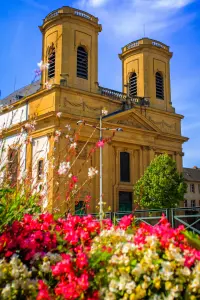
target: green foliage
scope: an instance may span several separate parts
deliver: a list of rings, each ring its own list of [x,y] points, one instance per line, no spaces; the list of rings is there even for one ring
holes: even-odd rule
[[[200,250],[200,239],[199,235],[189,231],[187,231],[186,230],[182,232],[183,234],[186,238],[189,244],[194,248],[198,250]]]
[[[10,225],[16,220],[20,220],[23,218],[24,214],[33,214],[38,213],[40,212],[39,199],[38,195],[36,194],[34,195],[29,191],[28,186],[26,190],[22,189],[12,188],[6,186],[4,187],[0,187],[0,234],[5,228],[5,226]]]
[[[184,182],[183,175],[178,172],[176,166],[176,162],[170,158],[167,154],[165,154],[156,157],[151,163],[143,175],[136,184],[134,188],[135,193],[137,200],[136,200],[139,205],[144,208],[152,209],[169,208],[178,206],[183,199],[186,191],[186,185]]]

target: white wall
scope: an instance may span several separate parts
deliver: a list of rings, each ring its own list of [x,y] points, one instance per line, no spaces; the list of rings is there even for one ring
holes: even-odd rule
[[[8,128],[12,125],[14,125],[20,122],[27,120],[28,111],[28,107],[26,104],[18,108],[8,112],[0,114],[0,130],[3,129]]]
[[[10,147],[11,147],[16,144],[17,145],[21,145],[20,150],[20,163],[18,176],[20,176],[25,172],[26,168],[26,145],[25,141],[26,137],[26,133],[20,133],[22,134],[17,134],[6,138],[0,142],[0,177],[2,181],[4,174],[5,176],[5,169],[3,172],[2,170],[6,164],[7,163],[8,149]]]
[[[47,157],[49,150],[49,143],[48,138],[47,136],[43,136],[38,138],[33,139],[32,144],[32,170],[33,186],[38,192],[40,188],[41,185],[44,194],[43,203],[43,205],[44,209],[47,205],[47,195],[48,187],[47,182],[48,162]],[[41,159],[45,160],[44,161],[44,178],[40,181],[38,182],[37,178],[38,160],[40,160]]]

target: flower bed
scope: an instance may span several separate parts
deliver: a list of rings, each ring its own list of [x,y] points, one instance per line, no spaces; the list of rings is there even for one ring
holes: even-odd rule
[[[118,226],[113,226],[109,220],[104,221],[102,230],[100,230],[100,224],[90,216],[84,217],[70,216],[66,219],[55,220],[51,214],[43,214],[36,218],[26,214],[21,222],[16,221],[0,235],[0,254],[1,258],[0,269],[0,299],[35,299],[39,300],[60,299],[86,299],[90,300],[105,299],[170,299],[200,299],[200,251],[189,246],[182,232],[183,227],[172,229],[166,219],[162,218],[160,224],[154,227],[143,223],[136,229],[131,216],[124,216]]]

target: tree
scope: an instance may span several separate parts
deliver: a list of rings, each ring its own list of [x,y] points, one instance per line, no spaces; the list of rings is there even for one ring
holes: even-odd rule
[[[187,186],[184,182],[183,175],[178,172],[176,166],[176,162],[170,158],[167,154],[157,156],[146,170],[143,176],[139,179],[134,188],[135,193],[136,197],[136,201],[141,207],[146,208],[152,209],[169,208],[178,206],[183,199],[186,192]]]

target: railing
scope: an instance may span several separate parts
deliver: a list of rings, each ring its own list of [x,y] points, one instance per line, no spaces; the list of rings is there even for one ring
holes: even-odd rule
[[[184,225],[187,230],[190,230],[199,234],[200,234],[200,207],[192,207],[188,208],[175,208],[171,209],[171,219],[172,227],[176,228],[177,227],[180,225]]]
[[[98,23],[98,18],[95,17],[88,13],[78,9],[75,9],[67,6],[56,10],[55,10],[49,14],[48,14],[44,20],[44,22],[45,22],[59,15],[59,14],[63,14],[74,15],[81,17],[94,22],[97,23]]]
[[[141,222],[143,222],[152,226],[154,226],[159,223],[160,220],[163,214],[167,217],[167,219],[169,218],[169,214],[167,209],[154,209],[150,210],[137,210],[133,212],[114,212],[112,216],[114,221],[118,223],[119,221],[123,216],[133,214],[133,215],[135,218],[135,223],[138,224]]]
[[[114,223],[118,223],[123,216],[132,214],[135,218],[136,225],[142,222],[143,222],[152,226],[154,226],[159,223],[160,220],[163,214],[165,215],[168,220],[171,224],[173,228],[176,228],[181,225],[184,225],[185,229],[192,231],[196,233],[200,234],[200,207],[192,207],[190,208],[180,208],[162,209],[140,210],[135,210],[134,212],[130,211],[119,212],[108,212],[104,213],[104,219],[111,219]],[[99,218],[99,214],[93,212],[92,216],[98,220]]]
[[[169,51],[169,47],[166,45],[156,40],[149,39],[147,38],[142,38],[144,39],[137,40],[130,43],[126,45],[122,48],[122,52],[125,52],[133,48],[140,47],[138,46],[145,45],[150,45],[160,48],[164,49]]]
[[[103,96],[109,97],[110,98],[114,100],[119,100],[125,103],[126,102],[130,102],[130,104],[135,105],[144,106],[148,106],[150,105],[150,101],[148,97],[128,97],[126,93],[124,93],[110,89],[99,86],[99,93]]]
[[[124,93],[110,89],[99,86],[99,91],[101,95],[106,96],[115,100],[123,100],[125,101],[127,97],[128,96]]]

